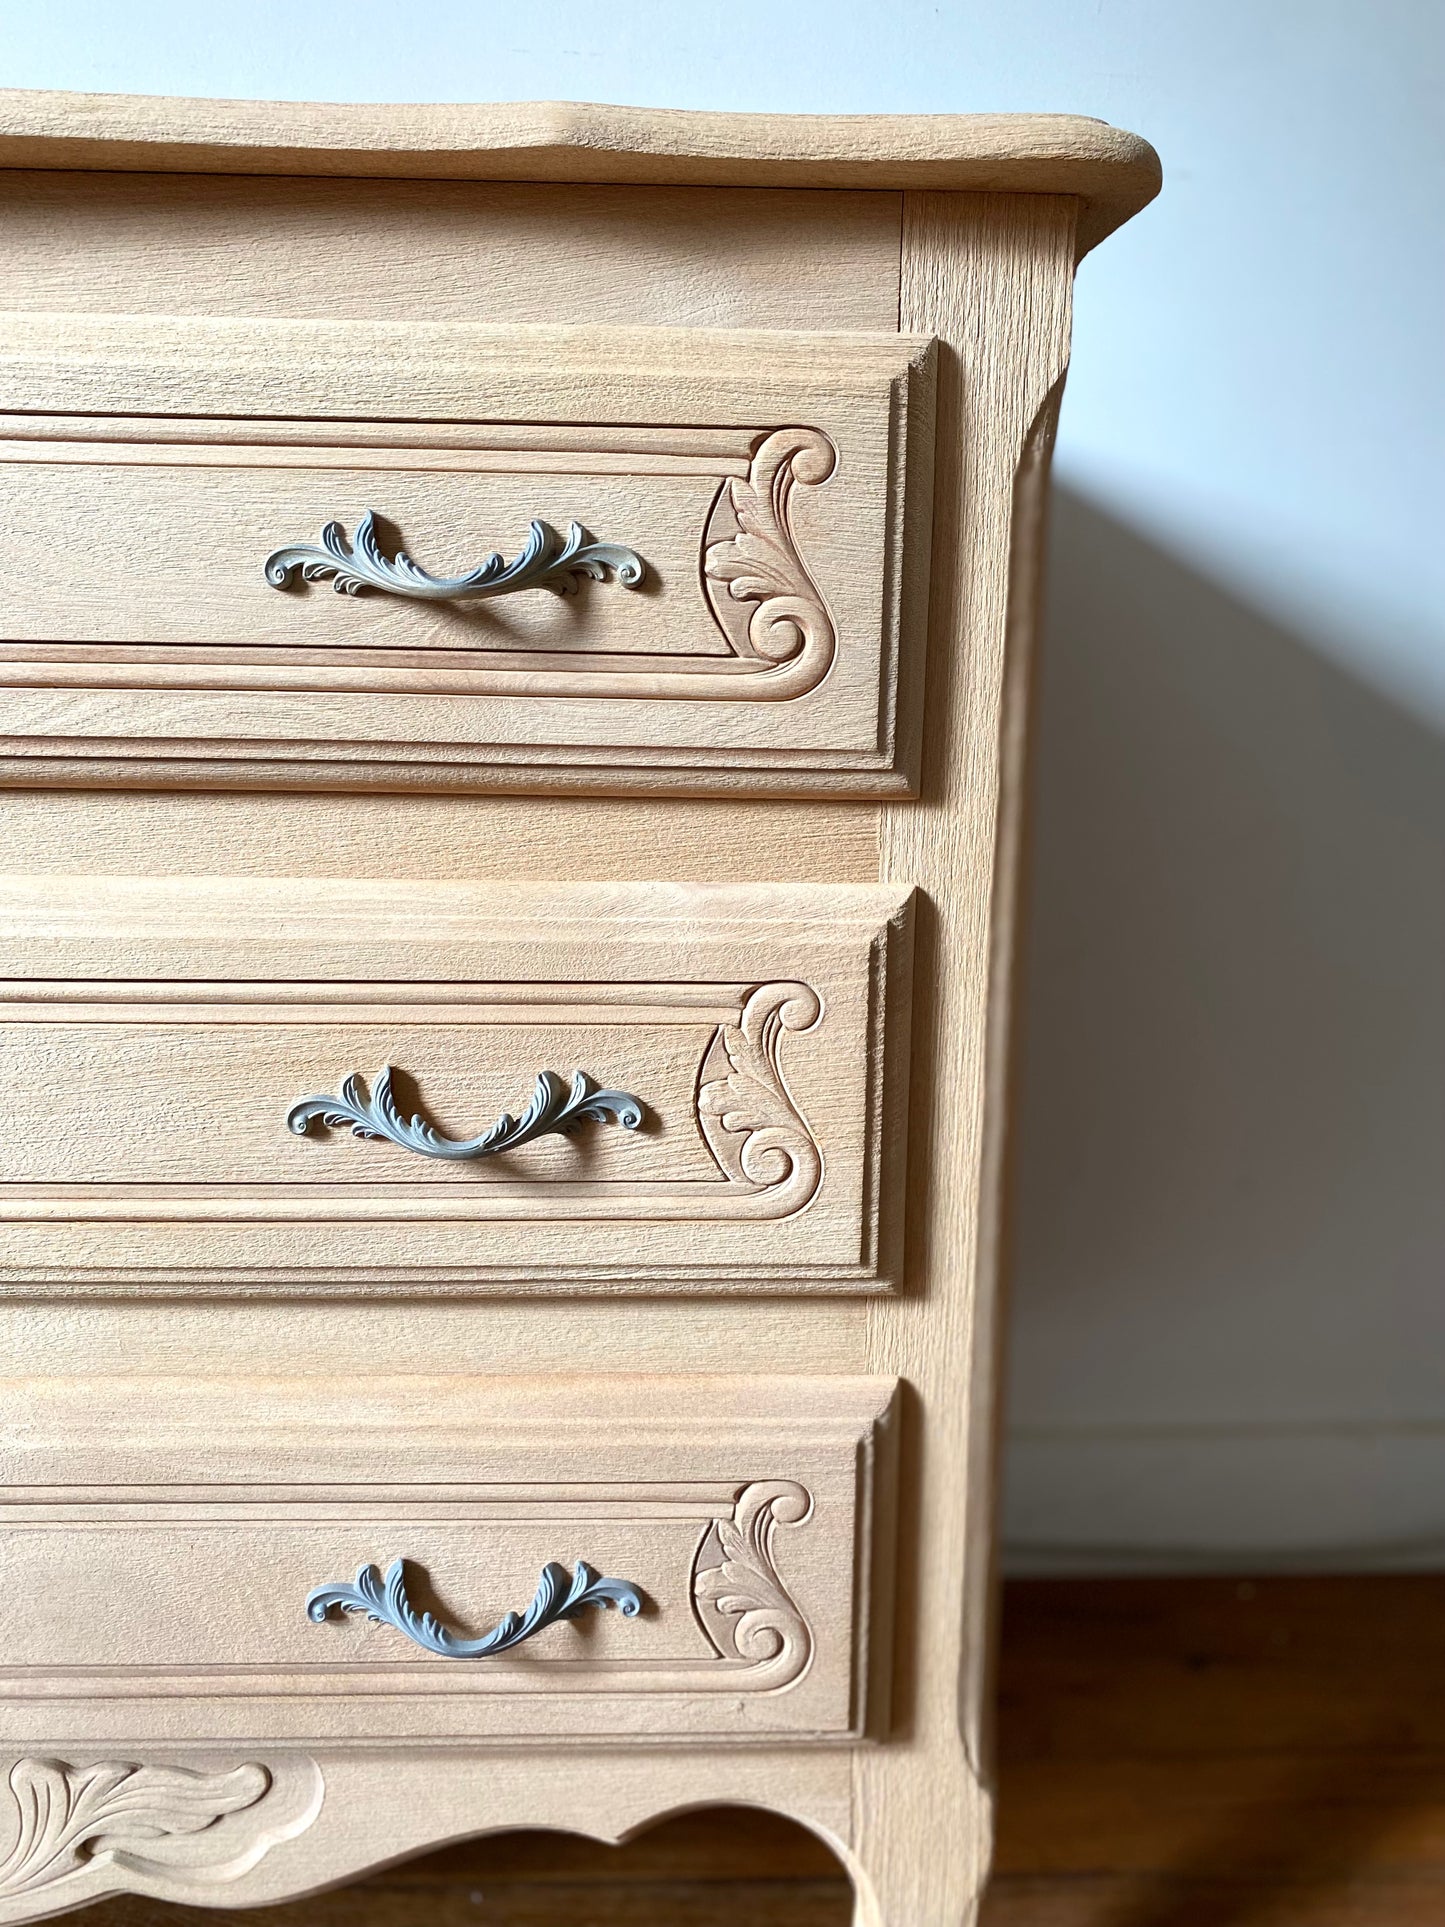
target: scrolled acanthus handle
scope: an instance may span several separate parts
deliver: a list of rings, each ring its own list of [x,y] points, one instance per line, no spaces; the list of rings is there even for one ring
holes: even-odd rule
[[[562,595],[574,593],[583,577],[601,581],[610,568],[623,588],[639,588],[646,575],[645,561],[627,546],[594,540],[582,524],[572,522],[564,538],[546,521],[534,518],[521,551],[509,562],[499,551],[491,554],[473,571],[454,577],[434,577],[400,549],[390,560],[381,553],[374,511],[365,512],[350,542],[341,523],[331,521],[322,528],[319,544],[297,544],[276,549],[265,559],[265,579],[276,588],[289,588],[297,578],[311,583],[331,578],[336,592],[354,596],[372,590],[420,600],[441,601],[491,598],[540,587]]]
[[[527,1108],[518,1119],[504,1111],[485,1133],[468,1140],[450,1139],[419,1114],[404,1115],[393,1093],[394,1068],[389,1065],[374,1080],[369,1096],[358,1073],[344,1079],[336,1096],[316,1095],[297,1102],[287,1114],[288,1127],[294,1135],[305,1136],[314,1122],[336,1129],[349,1128],[356,1138],[390,1142],[420,1155],[451,1161],[473,1160],[514,1149],[546,1134],[567,1133],[579,1123],[615,1121],[627,1130],[637,1130],[643,1121],[642,1102],[625,1091],[600,1088],[582,1071],[574,1072],[569,1085],[552,1071],[541,1071]]]
[[[550,1561],[543,1567],[534,1599],[522,1614],[511,1610],[487,1633],[469,1640],[446,1629],[430,1613],[418,1613],[408,1597],[406,1586],[407,1561],[398,1557],[388,1569],[384,1579],[376,1565],[366,1565],[358,1570],[354,1584],[319,1585],[307,1597],[306,1610],[311,1621],[322,1624],[333,1611],[365,1613],[372,1621],[393,1627],[424,1649],[448,1658],[478,1658],[500,1653],[518,1645],[556,1621],[575,1618],[586,1608],[616,1606],[625,1617],[635,1617],[642,1609],[642,1596],[632,1583],[600,1576],[581,1560],[570,1575],[564,1566]]]

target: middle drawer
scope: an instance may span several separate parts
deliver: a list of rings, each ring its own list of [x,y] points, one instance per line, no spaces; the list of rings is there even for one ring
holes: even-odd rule
[[[7,882],[0,972],[0,1068],[12,1107],[0,1184],[0,1284],[86,1289],[187,1287],[263,1290],[878,1290],[898,1279],[908,1043],[909,893],[882,886],[507,885],[41,878]]]

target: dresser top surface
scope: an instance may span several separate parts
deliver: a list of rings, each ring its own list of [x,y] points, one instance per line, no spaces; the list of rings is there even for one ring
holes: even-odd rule
[[[843,116],[719,113],[557,102],[397,105],[211,100],[0,89],[0,166],[27,168],[686,185],[1074,194],[1082,200],[1080,249],[1090,248],[1154,197],[1160,184],[1160,161],[1146,141],[1097,119],[1062,114]]]

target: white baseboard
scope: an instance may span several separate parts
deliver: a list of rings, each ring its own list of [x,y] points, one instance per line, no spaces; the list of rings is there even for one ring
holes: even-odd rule
[[[1381,1425],[1196,1428],[1018,1428],[1009,1438],[1005,1463],[1004,1564],[1010,1574],[1415,1570],[1445,1569],[1445,1425]]]

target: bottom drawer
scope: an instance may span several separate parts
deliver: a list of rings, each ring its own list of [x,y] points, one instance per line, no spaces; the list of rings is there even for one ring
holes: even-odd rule
[[[0,1382],[0,1709],[7,1738],[27,1744],[267,1741],[436,1744],[589,1738],[845,1740],[878,1727],[867,1678],[885,1628],[890,1550],[893,1381],[877,1377],[290,1380],[60,1379]]]

